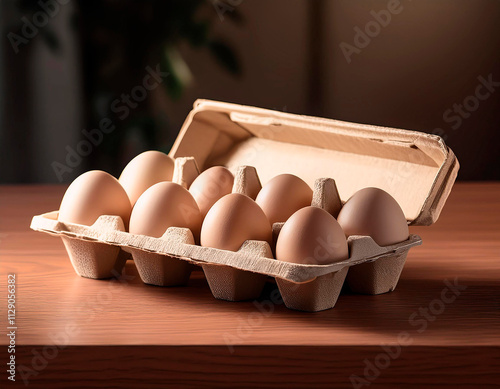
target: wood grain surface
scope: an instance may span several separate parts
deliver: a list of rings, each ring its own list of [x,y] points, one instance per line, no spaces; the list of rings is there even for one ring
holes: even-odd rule
[[[88,280],[75,275],[60,238],[30,231],[31,216],[57,209],[65,186],[0,186],[0,328],[6,333],[7,274],[16,273],[16,299],[18,365],[32,366],[35,351],[43,354],[44,346],[57,350],[57,355],[30,379],[30,387],[160,387],[167,384],[173,387],[233,386],[264,387],[274,384],[283,387],[353,387],[350,380],[354,374],[366,380],[363,386],[424,387],[437,386],[493,387],[499,383],[500,356],[500,183],[460,183],[455,186],[438,222],[431,227],[410,227],[411,232],[422,236],[423,246],[411,249],[398,286],[394,292],[380,296],[341,295],[334,309],[316,313],[306,313],[288,310],[279,299],[271,301],[275,284],[269,283],[259,301],[232,303],[213,299],[202,271],[194,272],[187,287],[165,288],[143,285],[131,260],[127,263],[124,275],[118,280]],[[363,375],[367,363],[382,363],[390,353],[383,346],[388,344],[400,352],[375,378]],[[2,364],[7,361],[6,348],[8,338],[2,333],[0,337]],[[152,379],[148,385],[141,385],[142,372]],[[7,382],[3,368],[0,386]]]

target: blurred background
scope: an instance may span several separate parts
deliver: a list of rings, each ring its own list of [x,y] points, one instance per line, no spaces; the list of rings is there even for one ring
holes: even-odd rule
[[[442,136],[457,155],[461,165],[459,180],[500,180],[500,33],[500,1],[496,0],[388,0],[171,0],[167,1],[145,0],[1,0],[0,5],[0,25],[2,32],[0,57],[0,183],[48,183],[69,182],[88,169],[103,169],[117,176],[128,160],[143,150],[156,149],[168,152],[196,98],[214,99],[342,120],[424,131]]]

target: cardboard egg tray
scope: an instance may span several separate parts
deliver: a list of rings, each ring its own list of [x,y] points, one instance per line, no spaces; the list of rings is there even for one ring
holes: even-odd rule
[[[211,166],[224,165],[236,174],[233,191],[255,197],[262,184],[278,174],[289,173],[302,177],[313,189],[313,205],[325,209],[335,217],[346,200],[357,190],[369,186],[379,187],[393,195],[402,207],[411,225],[428,225],[436,220],[450,191],[458,170],[458,161],[440,137],[409,131],[383,128],[302,116],[220,102],[198,101],[188,117],[170,154],[176,160],[173,180],[187,188],[200,172]],[[105,278],[120,274],[127,258],[131,256],[144,283],[161,286],[186,285],[194,265],[201,266],[214,297],[232,302],[258,298],[270,276],[275,279],[287,308],[308,311],[318,311],[331,308],[335,305],[345,280],[354,293],[377,294],[392,291],[396,286],[410,248],[421,243],[420,236],[410,235],[407,241],[381,248],[368,236],[353,236],[348,239],[349,256],[347,260],[326,265],[295,264],[273,259],[273,248],[267,242],[246,241],[237,252],[197,246],[189,229],[170,227],[160,239],[125,232],[122,220],[116,216],[102,216],[91,226],[58,222],[57,211],[33,217],[31,229],[61,236],[76,272],[83,277]],[[283,224],[276,222],[273,226],[273,247]]]
[[[335,304],[347,275],[349,286],[354,292],[373,294],[384,293],[395,289],[409,249],[422,243],[420,237],[413,235],[406,241],[387,247],[380,247],[369,237],[349,237],[350,258],[346,260],[328,265],[305,265],[273,260],[273,250],[280,231],[284,223],[274,223],[273,228],[273,248],[265,241],[246,241],[237,252],[197,246],[190,229],[170,227],[160,239],[127,233],[120,217],[103,215],[90,227],[77,224],[58,222],[56,212],[34,217],[31,228],[61,236],[75,270],[79,275],[90,278],[108,278],[121,273],[127,257],[126,252],[131,254],[143,282],[159,286],[178,286],[187,284],[194,264],[202,267],[214,297],[224,300],[235,301],[254,299],[259,297],[269,276],[274,277],[287,307],[307,311],[316,311],[332,308]],[[315,181],[312,205],[320,207],[337,216],[342,206],[334,180],[329,178],[322,178]],[[241,166],[236,171],[233,192],[249,195],[261,186],[255,167]],[[194,159],[181,157],[176,160],[174,180],[187,188],[199,172]]]

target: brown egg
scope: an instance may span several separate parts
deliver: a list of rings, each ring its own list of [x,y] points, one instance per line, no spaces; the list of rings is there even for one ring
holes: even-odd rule
[[[201,225],[201,215],[196,202],[188,190],[175,183],[169,182],[160,182],[147,189],[140,197],[137,201],[132,211],[130,222],[130,232],[134,234],[139,234],[154,237],[161,237],[169,227],[178,227],[189,228],[198,242]]]
[[[141,153],[130,161],[125,167],[120,175],[119,180],[127,193],[133,206],[144,191],[156,183],[166,181],[171,181],[174,169],[174,160],[162,152],[152,150]]]
[[[338,216],[338,221],[347,236],[356,235],[363,235],[370,236],[379,246],[385,246],[401,242],[408,239],[409,233],[407,222],[404,213],[395,199],[389,193],[377,188],[365,188],[356,192],[343,206]]]
[[[301,179],[295,175],[287,174],[281,174],[273,178],[262,187],[255,201],[263,209],[271,224],[278,222],[285,222],[293,213],[302,208],[311,205],[313,193],[311,188]]]
[[[103,171],[94,170],[85,173],[76,178],[68,188],[65,193],[60,206],[58,220],[90,226],[102,215],[115,215],[121,217],[127,228],[131,210],[131,205],[127,194],[116,178]]]
[[[257,240],[266,241],[270,244],[272,237],[272,230],[268,220],[261,208],[250,198],[242,194],[232,193],[223,197],[215,203],[206,216],[202,226],[201,235],[201,245],[203,246],[232,251],[237,251],[246,240]]]
[[[276,246],[276,259],[283,261],[302,264],[317,264],[322,265],[336,262],[347,259],[349,254],[347,242],[343,231],[339,224],[333,216],[323,209],[311,206],[308,206],[297,211],[285,222],[279,234]]]
[[[234,181],[234,176],[227,168],[220,166],[214,166],[204,171],[194,180],[189,189],[200,209],[203,218],[205,217],[209,210],[217,200],[226,195],[231,193]]]

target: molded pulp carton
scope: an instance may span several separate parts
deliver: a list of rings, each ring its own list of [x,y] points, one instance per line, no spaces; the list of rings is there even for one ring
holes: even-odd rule
[[[398,201],[410,225],[430,225],[436,221],[450,192],[459,168],[457,159],[440,137],[422,133],[297,115],[233,104],[202,100],[198,100],[188,116],[170,153],[176,160],[173,180],[187,188],[201,171],[216,165],[226,165],[235,175],[233,191],[255,198],[260,187],[277,174],[288,173],[298,175],[313,188],[313,205],[323,208],[336,217],[344,202],[359,189],[372,186],[384,189]],[[126,233],[120,217],[103,215],[91,226],[58,222],[57,211],[33,217],[31,229],[61,236],[76,272],[83,277],[106,278],[120,273],[128,257],[132,256],[144,283],[161,286],[186,285],[194,265],[201,266],[214,297],[225,300],[236,301],[258,298],[270,276],[275,279],[287,307],[305,311],[318,311],[334,307],[345,281],[353,292],[365,294],[379,294],[391,291],[396,287],[410,247],[421,244],[420,236],[410,235],[407,241],[381,248],[370,237],[354,236],[348,239],[350,256],[347,260],[327,265],[305,265],[273,260],[273,249],[267,242],[246,241],[237,253],[195,245],[189,229],[170,227],[160,239]],[[273,228],[273,242],[275,242],[283,223],[274,223]]]

